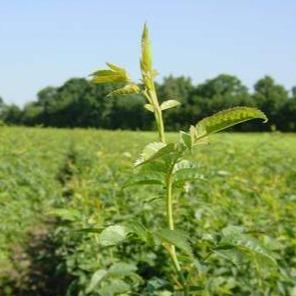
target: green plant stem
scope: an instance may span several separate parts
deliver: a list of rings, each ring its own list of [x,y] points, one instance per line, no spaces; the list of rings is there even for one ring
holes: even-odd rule
[[[164,123],[162,113],[162,111],[160,107],[155,89],[154,84],[153,82],[153,88],[148,91],[148,98],[149,102],[153,105],[154,111],[155,120],[157,125],[157,129],[159,134],[159,138],[161,142],[165,143],[166,142],[165,138]]]
[[[154,114],[160,141],[166,144],[165,136],[164,123],[161,109],[159,103],[157,95],[155,89],[154,83],[152,81],[152,89],[150,88],[146,94],[146,96],[150,104],[152,104],[154,109]],[[173,164],[167,175],[166,181],[167,203],[167,213],[168,225],[169,229],[174,230],[173,208],[172,203],[172,173],[174,165]],[[189,290],[182,272],[181,268],[176,252],[175,245],[169,244],[166,248],[170,256],[179,278],[184,292],[184,296],[189,296]]]
[[[158,123],[158,128],[160,141],[164,143],[166,142],[165,137],[164,131],[164,127],[162,115],[162,112],[159,106],[158,110],[155,111],[155,118]]]
[[[166,204],[167,208],[167,220],[168,226],[170,230],[174,230],[175,229],[174,224],[173,212],[172,193],[172,171],[171,169],[167,176],[166,181],[167,188],[166,189],[167,197],[166,201],[168,202]],[[181,285],[182,283],[184,294],[184,296],[188,296],[189,292],[188,287],[183,275],[178,258],[176,252],[175,246],[173,245],[168,245],[167,249],[169,253],[177,273],[180,279]]]

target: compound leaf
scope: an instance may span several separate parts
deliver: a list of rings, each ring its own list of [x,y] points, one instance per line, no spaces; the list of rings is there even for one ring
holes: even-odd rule
[[[235,125],[239,123],[253,119],[263,119],[265,123],[268,120],[266,116],[263,112],[258,109],[249,107],[236,107],[228,109],[219,112],[211,116],[207,117],[203,119],[197,123],[194,137],[196,141],[202,138]]]
[[[156,232],[155,231],[155,236],[159,238],[161,241],[174,245],[185,253],[191,257],[193,257],[192,249],[189,242],[189,238],[187,234],[179,230],[161,229]]]
[[[246,255],[252,259],[254,258],[260,259],[261,263],[265,263],[268,265],[277,266],[277,263],[270,252],[265,247],[261,245],[259,241],[252,237],[244,233],[243,228],[238,226],[228,226],[222,230],[223,237],[217,250],[222,249],[226,250],[229,249],[234,248]]]

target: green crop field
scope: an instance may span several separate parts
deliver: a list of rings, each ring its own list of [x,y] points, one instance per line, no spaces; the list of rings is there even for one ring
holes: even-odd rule
[[[154,184],[138,186],[126,186],[135,174],[133,165],[144,145],[155,138],[155,133],[143,132],[105,131],[74,129],[75,130],[0,127],[0,295],[96,295],[101,296],[124,295],[183,295],[178,290],[178,283],[166,252],[158,241],[145,243],[120,225],[134,225],[157,232],[167,224],[164,209],[163,188]],[[296,136],[292,134],[275,133],[237,134],[225,133],[214,136],[209,144],[199,146],[190,157],[195,161],[200,175],[192,181],[180,182],[174,193],[175,224],[189,235],[188,245],[179,243],[172,238],[170,242],[175,244],[185,271],[195,269],[188,280],[193,287],[190,295],[296,295]],[[186,255],[188,249],[193,253],[189,261]],[[179,137],[173,133],[168,136],[169,140]],[[113,231],[104,233],[107,226]]]

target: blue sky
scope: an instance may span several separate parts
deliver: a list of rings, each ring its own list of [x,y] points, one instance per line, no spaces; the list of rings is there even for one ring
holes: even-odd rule
[[[289,88],[296,84],[296,0],[290,0],[210,0],[204,1],[174,0],[126,1],[74,0],[2,0],[0,5],[0,96],[7,102],[13,102],[20,105],[36,98],[36,93],[42,88],[49,85],[59,86],[71,77],[83,77],[99,67],[103,67],[106,60],[126,67],[133,77],[138,78],[139,40],[143,24],[146,20],[150,28],[153,45],[155,67],[160,73],[160,78],[170,74],[191,76],[194,82],[201,82],[220,73],[236,74],[250,89],[257,79],[267,74],[272,75],[277,81]]]

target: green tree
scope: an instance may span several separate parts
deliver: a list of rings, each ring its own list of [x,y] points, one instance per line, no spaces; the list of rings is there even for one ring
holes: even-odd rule
[[[4,107],[5,106],[4,101],[0,95],[0,117],[1,119],[1,114]]]
[[[211,79],[210,79],[196,87],[190,101],[191,107],[194,111],[192,121],[193,122],[211,114],[220,110],[242,105],[252,107],[255,105],[248,91],[247,87],[243,85],[241,81],[235,76],[226,74],[221,74]],[[250,122],[242,126],[239,126],[234,129],[241,130],[248,130],[252,128],[253,124],[254,123]],[[202,106],[202,109],[197,109],[196,105],[197,106]]]
[[[54,87],[49,86],[41,90],[37,93],[37,103],[42,109],[41,114],[39,114],[39,121],[40,119],[45,126],[46,126],[50,125],[50,121],[49,119],[50,115],[50,111],[57,95],[57,89]]]
[[[22,124],[22,111],[17,105],[13,104],[9,105],[4,105],[2,109],[1,115],[2,119],[5,123],[15,125]]]
[[[139,95],[129,95],[126,97],[119,94],[108,97],[106,96],[116,88],[110,84],[92,84],[84,78],[71,78],[58,88],[49,86],[39,91],[37,95],[37,101],[27,104],[22,110],[15,105],[6,106],[0,98],[0,117],[3,121],[13,124],[39,125],[61,127],[91,127],[109,129],[132,129],[151,130],[155,124],[150,112],[140,107],[143,99]],[[295,112],[294,107],[296,95],[296,87],[292,88],[290,99],[284,87],[275,83],[271,77],[267,76],[259,80],[255,85],[255,91],[251,95],[246,86],[235,76],[222,74],[195,86],[189,77],[181,76],[177,77],[171,76],[165,77],[162,83],[155,84],[161,102],[174,99],[181,103],[180,107],[170,109],[164,113],[164,119],[168,130],[186,129],[192,124],[204,117],[210,115],[219,110],[242,105],[252,107],[257,107],[265,111],[271,120],[269,125],[258,125],[254,122],[248,122],[243,125],[235,127],[235,130],[250,131],[261,129],[270,130],[270,125],[276,125],[279,130],[286,131],[295,130]]]
[[[292,93],[292,97],[295,98],[296,98],[296,86],[292,87],[291,91]]]
[[[243,104],[254,105],[248,93],[247,87],[243,85],[241,81],[235,76],[225,74],[221,74],[214,78],[206,81],[205,83],[198,85],[196,89],[194,94],[203,99],[206,100],[208,110],[205,110],[206,113],[214,112],[223,108],[227,108],[232,107]]]
[[[279,129],[283,131],[296,132],[296,87],[293,87],[291,91],[292,96],[287,100],[280,110],[279,114],[278,115],[279,120],[278,125]]]
[[[256,106],[265,112],[269,119],[269,124],[264,126],[265,129],[270,129],[271,125],[281,126],[283,119],[279,115],[281,110],[288,101],[288,93],[282,85],[276,84],[273,78],[269,76],[265,76],[256,83],[254,87],[255,91],[253,96]]]

